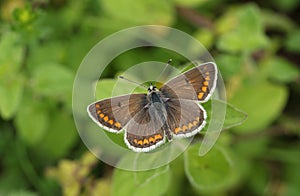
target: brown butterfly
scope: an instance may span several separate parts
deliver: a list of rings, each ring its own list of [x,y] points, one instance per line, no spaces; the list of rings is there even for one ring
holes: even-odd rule
[[[167,140],[170,141],[174,138],[190,137],[196,134],[205,126],[207,115],[205,110],[198,102],[206,102],[211,96],[214,91],[216,84],[218,70],[214,62],[208,62],[197,66],[175,77],[167,82],[159,89],[151,84],[147,94],[130,94],[97,101],[91,104],[87,107],[87,111],[90,117],[101,127],[110,132],[119,133],[125,130],[124,141],[129,148],[136,152],[147,152],[156,148],[162,144]]]

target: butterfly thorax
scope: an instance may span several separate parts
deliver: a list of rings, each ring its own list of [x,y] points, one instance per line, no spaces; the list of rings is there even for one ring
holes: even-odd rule
[[[159,103],[163,103],[163,101],[161,97],[160,92],[156,87],[157,86],[153,86],[151,83],[150,86],[148,89],[148,100],[150,104]]]

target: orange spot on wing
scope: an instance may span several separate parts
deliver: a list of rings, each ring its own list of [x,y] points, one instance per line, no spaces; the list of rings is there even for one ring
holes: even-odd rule
[[[137,144],[138,143],[137,139],[132,140],[135,141],[133,142]]]
[[[207,76],[206,75],[205,80],[209,81],[211,79],[209,78],[211,77]]]
[[[208,86],[209,84],[209,82],[208,81],[204,81],[203,84],[203,85]]]
[[[96,109],[97,108],[100,108],[100,105],[99,104],[95,104]]]
[[[115,124],[115,127],[120,128],[121,126],[122,125],[118,122],[115,122],[114,126]]]
[[[195,126],[199,123],[197,121],[193,121],[193,125]]]
[[[201,91],[198,95],[198,99],[202,99],[204,95],[203,91],[202,93]]]
[[[188,127],[190,130],[193,126],[193,124],[191,123],[190,124],[189,122]]]
[[[102,119],[106,122],[108,121],[108,116],[106,116]]]
[[[98,116],[101,118],[105,117],[104,116],[104,114],[102,113]]]
[[[154,136],[155,140],[162,139],[162,136],[159,134],[158,134]]]
[[[180,129],[182,128],[178,127],[177,128],[176,127],[174,131],[175,133],[176,134],[182,130]]]
[[[205,86],[203,86],[202,89],[203,92],[206,92],[207,91],[207,87]]]
[[[143,143],[142,139],[141,141],[140,139],[137,143],[138,145],[142,145]]]
[[[101,112],[101,110],[97,110],[97,114],[100,114]]]
[[[112,125],[113,125],[114,121],[113,120],[109,120],[108,123]]]
[[[186,131],[188,128],[185,124],[182,128],[183,131]]]
[[[149,140],[145,138],[143,142],[145,144],[149,144]]]
[[[152,137],[149,138],[150,143],[155,142],[155,139]]]

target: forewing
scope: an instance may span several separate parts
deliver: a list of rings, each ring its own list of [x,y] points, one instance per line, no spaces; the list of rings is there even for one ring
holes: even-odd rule
[[[136,152],[147,152],[154,149],[159,146],[165,142],[165,134],[164,130],[167,128],[166,125],[165,120],[163,120],[161,115],[155,115],[155,109],[152,104],[150,107],[145,107],[139,112],[135,115],[133,119],[129,121],[128,125],[125,128],[126,130],[124,138],[125,142],[129,148]]]
[[[172,79],[163,85],[160,90],[166,98],[197,100],[203,102],[207,101],[210,97],[214,90],[216,85],[217,75],[217,68],[215,64],[211,62],[205,63],[197,66],[183,73]]]
[[[180,99],[170,99],[166,102],[167,114],[167,123],[170,130],[173,135],[173,137],[177,138],[188,137],[192,136],[196,134],[205,126],[207,117],[205,109],[200,105],[197,102]]]
[[[126,125],[130,120],[134,116],[141,110],[144,108],[147,103],[147,99],[146,94],[130,94],[128,95],[120,96],[102,100],[95,102],[91,104],[87,107],[87,111],[89,115],[93,120],[95,122],[101,127],[111,132],[120,132]]]

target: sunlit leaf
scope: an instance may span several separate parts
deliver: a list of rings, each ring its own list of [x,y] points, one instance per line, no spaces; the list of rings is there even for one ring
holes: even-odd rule
[[[210,150],[207,154],[203,156],[199,156],[199,151],[200,143],[199,143],[189,148],[185,153],[184,161],[185,167],[185,171],[189,181],[198,191],[203,192],[215,192],[228,189],[237,179],[238,175],[238,168],[234,160],[228,152],[220,147],[215,147]]]
[[[170,25],[173,20],[173,6],[167,1],[159,1],[161,2],[148,0],[141,1],[129,0],[102,0],[101,3],[105,12],[110,16],[117,19],[128,23],[135,24],[151,24]]]
[[[263,70],[267,76],[268,75],[271,78],[280,82],[290,82],[294,81],[298,78],[300,74],[300,70],[293,64],[282,58],[273,58],[264,63],[264,70]]]
[[[219,49],[230,52],[251,51],[261,48],[265,47],[268,41],[268,40],[263,31],[263,27],[261,19],[259,16],[260,14],[258,7],[257,7],[252,4],[247,4],[249,5],[241,6],[234,14],[233,12],[234,16],[237,20],[235,26],[232,30],[225,34],[221,35],[217,45]]]
[[[65,97],[72,92],[73,77],[74,77],[73,73],[70,70],[63,66],[55,63],[47,63],[38,67],[34,70],[33,77],[33,86],[36,92],[42,95],[53,97]]]
[[[1,115],[4,119],[8,119],[12,117],[16,112],[19,108],[19,107],[21,101],[24,88],[24,81],[23,77],[19,74],[9,77],[1,77],[0,80],[0,111]]]
[[[286,103],[287,99],[288,92],[285,86],[277,85],[271,83],[267,81],[258,79],[256,82],[254,78],[252,82],[245,83],[234,95],[229,101],[235,106],[246,112],[248,115],[248,119],[241,125],[235,128],[237,130],[241,132],[253,132],[258,131],[266,127],[276,119],[280,114],[282,110]]]
[[[159,195],[163,195],[167,191],[169,184],[171,176],[169,166],[164,166],[157,169],[147,171],[135,172],[116,169],[114,174],[113,179],[112,195],[136,196],[141,195],[146,196]]]
[[[78,137],[78,133],[77,132],[72,118],[68,114],[59,112],[57,110],[57,114],[50,119],[50,125],[45,133],[43,138],[40,143],[38,151],[42,152],[41,153],[45,152],[47,153],[47,157],[56,158],[62,157],[62,156],[66,155]]]
[[[37,103],[37,100],[30,100],[28,97],[21,102],[21,106],[17,113],[15,120],[15,124],[17,128],[17,132],[20,137],[24,140],[26,144],[32,146],[40,142],[46,132],[47,129],[49,124],[49,118],[48,113],[45,112],[45,107],[43,104]]]

